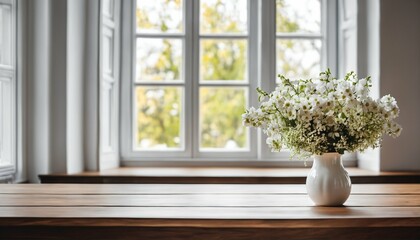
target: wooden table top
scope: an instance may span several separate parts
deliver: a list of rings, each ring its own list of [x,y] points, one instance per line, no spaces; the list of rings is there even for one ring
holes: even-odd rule
[[[305,185],[272,185],[184,184],[149,184],[141,185],[131,184],[127,185],[119,184],[23,184],[19,185],[0,185],[0,240],[3,234],[12,234],[11,229],[32,226],[31,231],[38,231],[32,227],[53,227],[129,227],[137,229],[144,228],[179,228],[189,232],[193,229],[239,229],[246,231],[260,229],[287,229],[291,230],[316,229],[326,231],[333,229],[350,230],[372,228],[392,231],[381,231],[389,235],[402,228],[406,238],[420,238],[420,184],[375,184],[353,185],[352,193],[344,207],[315,207],[306,194]],[[10,238],[13,235],[4,235]],[[282,234],[288,231],[278,232]]]

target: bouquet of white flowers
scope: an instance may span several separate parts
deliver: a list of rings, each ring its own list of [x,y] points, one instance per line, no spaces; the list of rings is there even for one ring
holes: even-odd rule
[[[261,128],[268,137],[267,143],[273,152],[280,151],[283,146],[291,150],[293,155],[297,155],[301,157],[307,157],[314,154],[319,155],[330,152],[337,152],[343,155],[344,151],[362,151],[370,147],[379,147],[384,133],[396,138],[401,132],[402,128],[394,120],[398,117],[399,111],[396,100],[388,94],[377,101],[368,96],[371,85],[370,77],[358,79],[354,72],[350,72],[342,79],[333,78],[329,69],[320,73],[319,79],[300,80],[292,81],[279,74],[281,81],[274,91],[270,94],[258,88],[260,107],[256,109],[251,106],[242,116],[244,125]]]

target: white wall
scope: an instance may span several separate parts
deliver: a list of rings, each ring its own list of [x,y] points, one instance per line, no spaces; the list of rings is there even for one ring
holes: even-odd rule
[[[67,70],[67,105],[65,109],[67,110],[67,124],[66,128],[67,134],[67,145],[68,147],[66,157],[67,169],[67,173],[76,173],[84,170],[84,142],[83,135],[84,129],[83,124],[83,117],[84,101],[88,99],[84,99],[84,85],[85,57],[84,53],[86,49],[83,47],[85,42],[86,8],[86,0],[72,0],[68,2],[67,9],[68,13],[67,24]]]
[[[380,91],[381,95],[390,94],[396,98],[400,107],[401,112],[398,121],[404,127],[401,135],[398,139],[393,139],[388,137],[384,139],[381,151],[381,158],[380,169],[384,171],[389,170],[420,170],[420,63],[420,1],[416,0],[403,0],[399,1],[389,0],[381,0],[381,6],[380,35],[381,39],[380,46]]]
[[[26,159],[28,167],[28,179],[33,182],[38,180],[38,174],[43,174],[48,173],[50,169],[49,164],[50,155],[49,136],[49,111],[49,90],[50,86],[49,81],[49,27],[48,23],[49,19],[49,5],[47,0],[35,0],[29,1],[28,12],[28,27],[29,31],[28,42],[28,72],[26,81],[27,83],[27,96],[26,101],[27,116],[26,120],[27,132],[26,148],[27,150]]]

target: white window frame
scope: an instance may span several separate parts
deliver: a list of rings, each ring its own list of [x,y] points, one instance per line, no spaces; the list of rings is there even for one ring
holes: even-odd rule
[[[192,101],[184,101],[184,113],[186,117],[183,126],[185,130],[185,149],[178,151],[133,151],[132,131],[133,121],[133,79],[135,68],[135,39],[134,34],[136,34],[135,15],[136,1],[123,1],[122,7],[123,11],[122,18],[122,46],[121,124],[120,131],[121,163],[125,166],[184,166],[189,165],[208,166],[304,166],[303,161],[289,161],[290,154],[287,150],[279,153],[271,153],[265,143],[266,136],[259,130],[250,129],[249,138],[249,149],[245,151],[228,152],[230,151],[208,152],[199,151],[199,123],[198,119],[199,109],[199,86],[212,86],[212,83],[199,83],[199,4],[199,0],[185,0],[184,5],[184,61],[184,85],[184,99],[196,99]],[[259,56],[248,58],[248,83],[228,83],[227,86],[240,86],[248,87],[248,105],[254,106],[258,104],[255,88],[259,86],[268,91],[274,90],[276,83],[276,56],[275,52],[276,40],[276,0],[248,0],[248,36],[239,35],[227,36],[222,35],[212,36],[205,35],[200,38],[216,38],[220,39],[243,38],[248,39],[248,56]],[[321,0],[321,15],[322,33],[316,37],[322,40],[321,70],[327,66],[335,73],[337,68],[337,5],[335,0]],[[289,37],[312,38],[314,34],[289,34]],[[348,161],[345,165],[353,166],[356,162],[352,155],[353,161]],[[185,46],[193,46],[187,50]],[[168,34],[169,38],[175,34]],[[147,83],[146,85],[160,85]],[[184,126],[193,126],[188,129]],[[185,31],[188,27],[191,31]],[[329,20],[325,21],[328,15]]]
[[[120,80],[119,82],[120,72],[120,40],[121,32],[120,34],[121,4],[122,1],[112,0],[100,1],[100,16],[99,63],[100,81],[99,102],[100,106],[99,130],[100,138],[99,144],[100,162],[99,166],[100,170],[114,168],[119,166],[119,143],[118,139],[119,135],[119,94]]]
[[[16,0],[0,0],[0,4],[10,5],[11,9],[11,31],[12,35],[10,40],[11,42],[11,49],[10,64],[5,65],[0,63],[0,91],[4,90],[3,88],[8,84],[8,91],[7,91],[0,93],[1,102],[0,111],[3,111],[0,115],[0,136],[2,139],[0,149],[0,175],[0,182],[9,181],[13,181],[14,176],[16,171],[17,159],[17,110],[16,112],[17,104],[17,63],[16,65],[17,57],[16,47],[17,39],[17,4]],[[7,92],[7,96],[3,94]]]

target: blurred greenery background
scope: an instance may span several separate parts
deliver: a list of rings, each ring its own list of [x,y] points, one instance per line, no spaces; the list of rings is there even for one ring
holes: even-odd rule
[[[184,98],[184,86],[164,86],[165,82],[183,82],[183,46],[181,38],[138,38],[136,58],[136,82],[163,82],[163,86],[137,86],[135,91],[136,131],[135,145],[140,149],[170,149],[183,148],[183,102],[193,100]],[[199,77],[201,82],[217,81],[218,85],[210,87],[201,86],[199,92],[199,100],[200,149],[222,149],[229,150],[248,148],[248,130],[241,125],[241,115],[247,106],[248,92],[255,90],[242,87],[223,87],[223,81],[248,81],[248,57],[257,57],[248,55],[248,44],[246,39],[216,39],[200,39],[200,50]],[[200,0],[200,34],[247,34],[247,0]],[[290,77],[311,77],[320,70],[320,60],[321,40],[291,39],[277,39],[276,64],[278,72]],[[137,33],[181,33],[185,31],[183,23],[183,2],[179,0],[159,0],[151,1],[137,0],[136,17]],[[320,0],[277,0],[277,15],[276,19],[277,33],[306,33],[320,34]],[[184,126],[185,129],[193,126]]]

